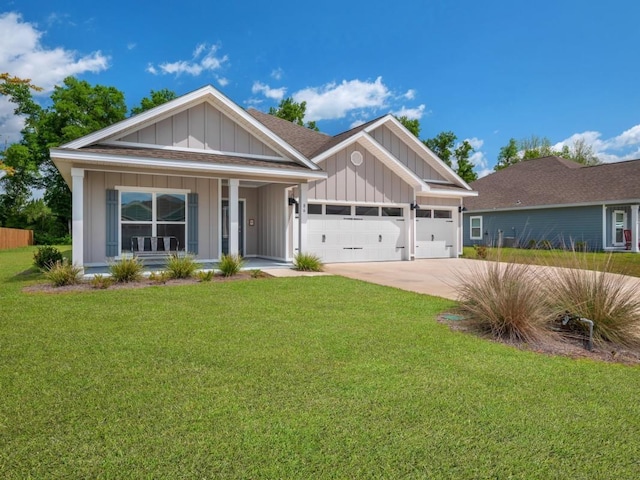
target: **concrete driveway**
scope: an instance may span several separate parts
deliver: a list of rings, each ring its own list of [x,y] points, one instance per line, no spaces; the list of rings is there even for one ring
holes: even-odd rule
[[[337,275],[415,292],[457,300],[458,296],[459,275],[465,277],[474,267],[478,268],[478,260],[455,258],[445,259],[423,259],[412,261],[353,263],[325,264],[325,271]]]
[[[460,279],[468,276],[473,270],[481,267],[483,261],[459,258],[449,259],[425,259],[410,261],[325,264],[325,272],[346,277],[420,293],[443,297],[454,300],[458,300],[458,294]],[[640,279],[621,275],[614,275],[622,282],[627,283],[630,288],[636,288],[640,293]],[[533,268],[542,271],[555,267],[534,266]]]

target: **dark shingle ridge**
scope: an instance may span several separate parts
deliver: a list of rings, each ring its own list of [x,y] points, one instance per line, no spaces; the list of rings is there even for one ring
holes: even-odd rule
[[[539,206],[566,205],[622,200],[640,199],[640,159],[589,166],[585,166],[567,159],[552,156],[524,161],[484,177],[470,184],[473,189],[479,192],[478,197],[465,199],[465,207],[469,210],[504,209],[514,209]]]
[[[257,120],[307,158],[311,158],[312,153],[326,143],[331,140],[330,136],[293,123],[287,120],[251,108],[246,111]]]

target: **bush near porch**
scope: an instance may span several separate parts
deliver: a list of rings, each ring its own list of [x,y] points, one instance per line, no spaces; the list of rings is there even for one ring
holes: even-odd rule
[[[336,277],[288,278],[257,282],[201,283],[186,286],[55,294],[23,294],[24,285],[43,281],[42,274],[30,269],[32,248],[0,252],[0,386],[0,476],[4,478],[52,477],[179,478],[637,478],[640,443],[639,368],[537,355],[455,332],[434,320],[438,313],[454,306],[453,302]]]

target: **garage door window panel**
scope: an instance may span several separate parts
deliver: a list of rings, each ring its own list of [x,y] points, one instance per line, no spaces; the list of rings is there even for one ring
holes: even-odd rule
[[[382,216],[393,217],[402,217],[403,215],[403,209],[400,207],[382,207]]]
[[[351,206],[349,205],[326,205],[326,215],[340,215],[347,216],[351,215]]]
[[[452,211],[450,210],[434,210],[433,215],[434,213],[434,218],[447,219],[451,219],[452,217]]]
[[[323,214],[322,213],[322,204],[309,204],[308,207],[308,214],[319,215]]]
[[[418,209],[420,210],[416,210],[416,217],[419,218],[432,218],[432,210],[430,209]]]
[[[356,206],[356,215],[359,216],[379,216],[379,207],[365,206]]]

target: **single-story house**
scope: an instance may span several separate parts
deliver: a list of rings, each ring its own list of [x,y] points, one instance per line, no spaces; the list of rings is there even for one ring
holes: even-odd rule
[[[541,242],[554,246],[578,246],[592,250],[624,250],[639,252],[640,160],[635,160],[587,166],[565,159],[552,156],[520,162],[471,183],[471,187],[479,193],[478,197],[464,199],[464,245],[469,246],[476,244],[526,247]]]
[[[243,109],[210,85],[51,150],[51,158],[72,191],[73,262],[82,266],[99,266],[135,252],[187,251],[203,262],[216,262],[223,253],[238,253],[242,256],[291,261],[297,252],[316,253],[325,262],[405,260],[433,257],[455,257],[462,251],[462,201],[476,193],[392,115],[386,115],[333,137],[251,109]]]

